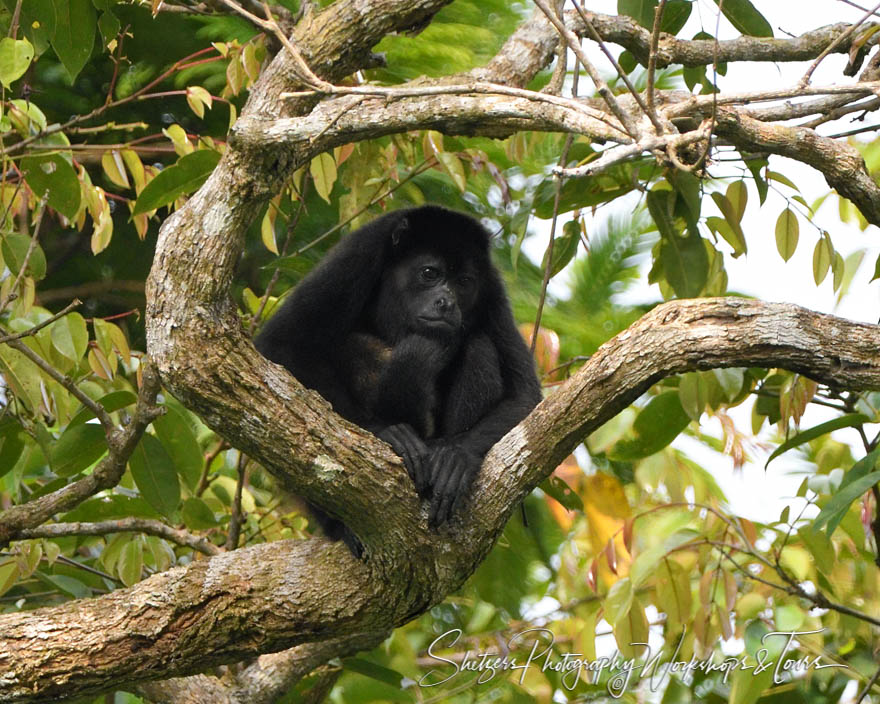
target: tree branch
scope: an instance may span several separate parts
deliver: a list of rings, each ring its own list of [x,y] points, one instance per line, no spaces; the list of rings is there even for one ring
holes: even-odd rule
[[[87,498],[101,491],[116,486],[124,473],[128,460],[147,427],[164,409],[154,406],[159,387],[159,376],[154,366],[148,362],[144,370],[142,385],[133,417],[125,427],[114,430],[108,437],[108,453],[89,475],[57,490],[22,504],[13,506],[0,513],[0,546],[21,536],[22,531],[40,526],[54,515],[71,509]]]
[[[283,541],[241,549],[159,574],[129,588],[96,598],[20,614],[0,616],[0,665],[10,676],[0,679],[0,700],[32,702],[99,691],[106,682],[135,682],[176,675],[296,645],[359,634],[374,642],[459,586],[490,548],[516,504],[588,435],[664,376],[700,369],[736,366],[780,367],[801,373],[824,383],[855,390],[880,388],[880,327],[811,312],[797,306],[727,298],[677,301],[659,306],[598,350],[577,373],[492,449],[479,475],[464,519],[429,533],[424,513],[411,512],[415,492],[405,485],[406,501],[388,500],[382,504],[381,518],[393,531],[386,545],[373,540],[373,554],[367,563],[354,559],[343,544],[323,540]],[[291,377],[278,378],[264,392],[264,402],[279,398],[297,407],[315,403]],[[321,435],[331,447],[342,431],[331,412],[309,425],[309,435]],[[348,471],[335,475],[337,494],[355,502],[362,478]],[[360,447],[372,464],[364,474],[405,476],[398,464],[386,466],[384,454],[369,457],[367,446]],[[238,400],[238,412],[255,424],[261,422],[246,398]],[[74,653],[91,652],[90,668],[81,668]],[[284,451],[302,454],[302,445],[289,443]],[[404,560],[395,548],[413,550]],[[49,642],[35,634],[56,633]],[[307,481],[294,473],[296,485]],[[102,629],[90,626],[99,619]]]

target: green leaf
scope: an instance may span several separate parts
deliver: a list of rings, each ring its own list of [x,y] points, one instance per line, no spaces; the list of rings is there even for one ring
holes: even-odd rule
[[[812,526],[804,526],[798,529],[798,535],[814,559],[814,563],[819,571],[829,577],[835,565],[835,554],[833,546],[827,535]]]
[[[661,22],[661,31],[674,35],[678,33],[684,26],[690,16],[693,4],[690,0],[668,0],[664,12]]]
[[[557,274],[572,260],[576,253],[580,242],[580,227],[577,221],[573,220],[565,223],[563,227],[563,234],[554,240],[550,273],[551,278]],[[545,252],[541,266],[542,270],[546,270],[547,253]]]
[[[564,480],[555,475],[551,475],[539,484],[540,489],[556,500],[564,507],[569,510],[578,511],[583,512],[584,508],[583,502],[580,496],[575,492],[571,488]]]
[[[127,542],[122,549],[117,567],[117,572],[120,578],[126,586],[130,586],[136,583],[140,580],[143,566],[143,545],[140,539],[132,539]]]
[[[763,175],[763,171],[769,162],[764,158],[754,158],[744,161],[752,175],[759,195],[759,202],[763,205],[768,192],[768,184]]]
[[[710,195],[726,219],[731,225],[739,223],[741,218],[737,210],[725,194],[718,192],[714,192]]]
[[[342,661],[344,669],[366,676],[397,688],[401,688],[404,677],[401,673],[361,658],[347,658]]]
[[[629,578],[624,578],[619,580],[612,586],[607,595],[604,602],[605,612],[605,618],[610,624],[614,625],[620,621],[629,611],[632,604],[634,595],[633,584]]]
[[[709,264],[708,256],[703,239],[695,234],[690,234],[686,237],[675,237],[671,239],[664,239],[661,244],[659,259],[662,265],[666,280],[679,298],[692,298],[698,296],[702,291],[707,281]]]
[[[179,412],[172,408],[166,406],[166,413],[155,420],[153,426],[157,436],[177,469],[178,473],[190,489],[194,490],[198,484],[205,460],[200,446],[188,422]]]
[[[183,156],[173,165],[166,168],[147,184],[137,199],[132,215],[142,214],[172,203],[180,196],[194,192],[205,182],[220,160],[220,153],[210,149],[202,149]]]
[[[827,503],[816,518],[813,525],[817,530],[827,523],[828,536],[832,533],[842,519],[852,503],[858,499],[867,491],[876,484],[880,483],[880,471],[875,471],[860,478],[841,488]]]
[[[743,180],[738,180],[730,184],[725,194],[727,200],[732,206],[737,222],[741,222],[743,216],[747,205],[748,197],[748,190]]]
[[[88,499],[78,506],[62,516],[62,520],[66,522],[84,522],[117,519],[127,517],[158,518],[159,514],[143,499],[139,497],[127,496],[114,494],[107,496]]]
[[[738,31],[745,35],[760,37],[773,37],[773,32],[770,24],[749,0],[722,0],[715,0],[724,15]]]
[[[13,469],[21,454],[24,449],[24,442],[20,433],[13,427],[4,434],[2,440],[2,446],[0,446],[0,478]]]
[[[662,238],[659,250],[658,262],[666,279],[678,297],[683,298],[695,297],[701,292],[707,281],[709,264],[708,255],[702,238],[692,229],[688,229],[687,235],[680,234],[684,224],[675,216],[679,198],[676,193],[664,188],[656,188],[647,194],[646,202],[650,213]]]
[[[120,20],[110,11],[106,9],[101,15],[98,20],[98,27],[101,33],[103,43],[106,47],[110,42],[116,38],[121,28]]]
[[[48,192],[48,205],[55,209],[70,220],[74,219],[79,209],[81,197],[80,184],[73,166],[59,153],[54,153],[35,156],[29,156],[22,159],[21,166],[25,179],[37,197],[41,197]]]
[[[814,280],[817,285],[821,284],[827,274],[832,262],[834,251],[829,238],[823,236],[817,242],[813,254],[813,270]]]
[[[735,258],[743,254],[747,253],[747,243],[743,232],[739,224],[731,225],[727,220],[713,216],[706,218],[706,223],[712,232],[720,235],[733,249],[733,257]]]
[[[835,251],[832,259],[831,266],[833,277],[833,289],[836,293],[840,288],[843,282],[846,269],[846,264],[839,252]]]
[[[708,389],[703,378],[699,372],[693,372],[683,375],[680,379],[678,390],[679,399],[683,408],[691,420],[699,421],[700,418],[708,402]]]
[[[653,575],[661,560],[670,553],[683,545],[700,538],[699,534],[695,530],[685,529],[672,534],[659,543],[638,554],[631,566],[629,577],[634,588],[638,589],[647,579]]]
[[[787,451],[835,430],[850,427],[858,427],[871,420],[865,415],[856,413],[844,415],[813,427],[796,435],[778,447],[769,457],[765,465],[765,469],[773,459]]]
[[[767,688],[771,688],[773,681],[774,668],[768,667],[762,669],[756,668],[744,670],[739,669],[735,670],[730,678],[731,684],[730,692],[728,696],[728,704],[755,704]]]
[[[662,559],[657,564],[654,584],[658,609],[667,614],[667,628],[671,626],[680,628],[681,625],[689,622],[691,613],[692,601],[689,572],[674,560]]]
[[[35,413],[39,410],[42,398],[41,385],[43,381],[39,371],[30,360],[21,353],[6,346],[0,346],[0,368],[8,386],[12,391],[16,398],[28,405]]]
[[[91,596],[91,589],[85,584],[79,580],[65,575],[50,575],[37,572],[34,576],[52,588],[57,589],[75,598],[86,598]]]
[[[456,153],[443,151],[436,154],[438,160],[460,191],[463,192],[467,189],[467,180],[464,168],[460,159]]]
[[[96,13],[91,0],[52,0],[55,11],[55,30],[51,43],[59,59],[64,66],[72,83],[86,63],[92,51],[96,29]]]
[[[35,53],[33,45],[26,39],[17,40],[7,37],[0,40],[0,82],[7,88],[25,73],[30,65]]]
[[[52,447],[49,459],[50,465],[55,473],[62,477],[67,477],[77,474],[91,465],[103,456],[107,450],[106,438],[102,426],[95,424],[82,424],[72,427],[68,427]]]
[[[133,392],[126,390],[119,390],[107,394],[98,400],[102,407],[109,413],[133,404],[137,401],[137,397]],[[71,420],[68,425],[68,429],[75,425],[81,424],[95,417],[94,411],[83,406]]]
[[[775,228],[775,232],[777,248],[784,261],[788,261],[794,253],[798,244],[799,234],[799,225],[794,212],[787,208],[779,215]]]
[[[644,27],[650,30],[653,28],[655,9],[657,5],[657,0],[618,0],[617,6],[618,10],[618,14],[623,14],[631,17]]]
[[[151,435],[145,433],[129,461],[129,466],[136,485],[144,499],[162,515],[169,517],[175,512],[180,501],[180,487],[178,477],[173,463],[159,440]]]
[[[783,174],[775,171],[769,170],[767,174],[768,179],[777,181],[799,192],[799,189],[796,184]]]
[[[880,456],[880,448],[873,451],[854,464],[852,468],[846,473],[836,494],[835,498],[850,486],[859,481],[875,469],[877,461]],[[830,535],[844,517],[851,503],[842,502],[836,507],[831,507],[822,523],[827,523],[827,534]],[[821,524],[816,523],[813,527],[816,531],[821,528]],[[830,505],[830,501],[819,515],[821,516]]]
[[[72,312],[52,324],[51,329],[52,344],[63,356],[72,361],[78,363],[85,354],[88,347],[88,332],[85,320],[79,313]]]
[[[19,570],[15,560],[9,560],[0,564],[0,595],[4,594],[7,591],[18,581],[19,575]]]
[[[320,197],[328,203],[330,203],[330,197],[332,190],[337,178],[337,169],[335,160],[330,153],[324,152],[313,158],[310,164],[310,174],[312,175],[315,188]]]
[[[741,368],[717,368],[712,370],[712,374],[718,382],[726,401],[731,402],[739,396],[743,386],[745,371]]]
[[[182,507],[182,519],[187,528],[194,531],[201,530],[206,530],[214,527],[218,524],[214,513],[210,508],[205,501],[197,497],[190,497],[185,500]]]
[[[0,246],[4,262],[14,275],[18,275],[24,262],[31,243],[31,238],[23,234],[17,233],[5,233],[3,237],[2,246]],[[37,280],[41,280],[46,274],[47,266],[44,252],[40,246],[36,245],[30,255],[25,273]]]
[[[668,446],[690,422],[690,418],[685,412],[679,399],[678,391],[667,391],[653,398],[638,415],[632,427],[637,438],[621,440],[608,452],[611,459],[629,461],[649,456]]]

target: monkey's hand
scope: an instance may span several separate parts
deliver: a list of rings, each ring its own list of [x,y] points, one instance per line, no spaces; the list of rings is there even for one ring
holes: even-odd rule
[[[433,528],[445,523],[468,495],[472,484],[481,465],[481,458],[454,444],[442,444],[434,447],[427,462],[429,469],[429,479],[432,493],[429,511],[429,525]]]
[[[427,489],[429,476],[427,458],[429,451],[428,447],[409,424],[401,423],[386,427],[377,433],[378,437],[389,444],[392,448],[402,459],[410,477],[413,481],[420,496],[424,495]]]

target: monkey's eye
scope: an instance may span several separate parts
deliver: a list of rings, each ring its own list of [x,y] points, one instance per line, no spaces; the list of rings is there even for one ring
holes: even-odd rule
[[[474,276],[468,275],[462,275],[458,277],[458,284],[464,287],[469,287],[474,285],[476,280]]]
[[[421,267],[419,274],[421,279],[426,282],[431,283],[438,281],[441,277],[441,272],[437,268],[429,266]]]

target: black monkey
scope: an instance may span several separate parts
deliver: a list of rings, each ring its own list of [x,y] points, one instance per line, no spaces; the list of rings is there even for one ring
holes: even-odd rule
[[[306,276],[254,340],[263,356],[286,367],[302,384],[322,394],[340,415],[383,438],[402,458],[419,494],[430,498],[429,522],[434,527],[446,521],[465,497],[487,451],[539,402],[541,393],[532,358],[515,325],[500,275],[489,259],[489,233],[473,217],[437,206],[425,206],[388,213],[345,237],[317,267]],[[343,537],[357,553],[356,545],[340,523],[318,516],[329,537]]]

